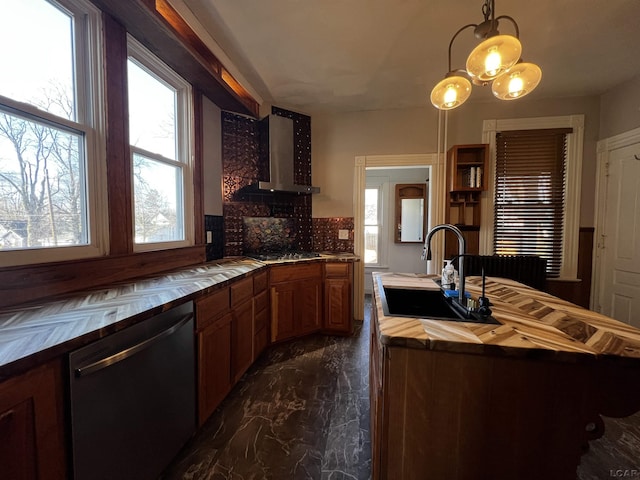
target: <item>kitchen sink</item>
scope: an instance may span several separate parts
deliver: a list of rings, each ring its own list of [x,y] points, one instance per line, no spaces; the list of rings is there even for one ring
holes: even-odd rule
[[[380,282],[380,298],[384,314],[387,316],[421,318],[440,320],[481,323],[500,324],[491,316],[480,315],[475,312],[469,312],[465,315],[461,308],[455,308],[452,304],[453,300],[444,296],[442,290],[423,290],[383,287]]]

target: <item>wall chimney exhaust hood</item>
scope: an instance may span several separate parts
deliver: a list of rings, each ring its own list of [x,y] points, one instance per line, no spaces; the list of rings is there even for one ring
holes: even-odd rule
[[[302,194],[320,193],[319,187],[296,184],[294,174],[294,125],[292,119],[276,115],[270,115],[261,120],[261,161],[268,162],[269,176],[268,181],[259,181],[258,186],[259,190],[265,190],[273,192],[288,192]]]

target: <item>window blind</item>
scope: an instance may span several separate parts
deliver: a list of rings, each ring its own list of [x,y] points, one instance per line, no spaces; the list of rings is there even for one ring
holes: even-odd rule
[[[573,129],[545,129],[541,130],[512,131],[496,133],[496,154],[494,252],[499,255],[537,255],[547,260],[547,276],[551,278],[559,276],[562,263],[563,241],[563,224],[565,197],[565,174],[566,136]]]

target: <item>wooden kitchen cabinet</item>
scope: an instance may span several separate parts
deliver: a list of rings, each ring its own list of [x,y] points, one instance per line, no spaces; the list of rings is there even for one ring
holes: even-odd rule
[[[198,415],[199,425],[202,425],[229,392],[232,386],[231,368],[232,324],[233,318],[230,309],[230,294],[227,286],[208,295],[196,300],[196,333],[198,349]]]
[[[353,303],[352,292],[353,264],[350,262],[335,262],[324,264],[324,318],[323,329],[328,333],[347,334],[351,334],[353,330]]]
[[[275,342],[319,331],[322,325],[322,280],[322,264],[317,263],[282,265],[271,267],[270,274],[271,328],[271,340]]]
[[[0,384],[0,477],[15,480],[48,479],[67,479],[66,470],[64,440],[64,424],[61,361],[53,361],[19,376],[10,379]]]
[[[387,435],[383,431],[383,381],[382,374],[383,364],[382,357],[384,350],[380,344],[375,326],[372,324],[371,328],[370,349],[370,376],[369,380],[370,400],[370,428],[372,452],[372,463],[371,476],[372,480],[379,480],[381,477],[380,473],[383,468],[382,464],[386,459],[386,455],[383,455],[382,450],[384,444],[383,437]]]
[[[249,277],[238,281],[231,285],[231,304],[233,321],[232,326],[232,376],[234,383],[237,382],[253,362],[253,278]]]
[[[253,293],[254,297],[253,302],[254,307],[253,350],[253,360],[255,361],[264,350],[268,344],[269,340],[269,316],[270,312],[269,307],[268,273],[266,270],[253,276]]]
[[[263,294],[263,298],[267,296],[266,285],[267,275],[266,271],[236,281],[195,301],[196,313],[196,333],[198,348],[198,416],[200,426],[209,417],[251,365],[256,357],[254,348],[256,325],[269,323],[263,317],[268,314],[268,301],[261,297],[254,299],[254,290],[256,286]],[[259,309],[258,316],[254,315],[254,308],[257,300]],[[267,337],[259,345],[260,351],[265,348]],[[268,331],[264,328],[259,335],[266,336]]]

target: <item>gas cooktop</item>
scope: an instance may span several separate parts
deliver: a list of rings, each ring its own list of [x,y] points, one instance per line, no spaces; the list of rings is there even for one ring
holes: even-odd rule
[[[297,251],[280,251],[276,252],[256,253],[246,254],[251,258],[261,261],[268,261],[291,260],[307,259],[319,257],[321,255],[315,252]]]

